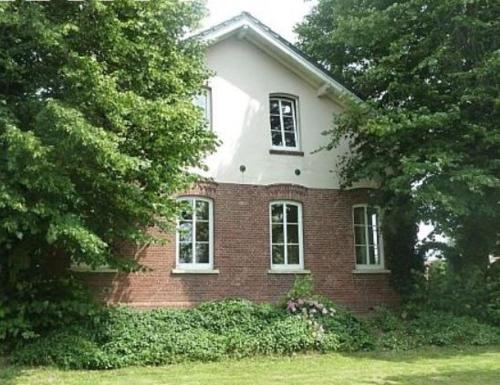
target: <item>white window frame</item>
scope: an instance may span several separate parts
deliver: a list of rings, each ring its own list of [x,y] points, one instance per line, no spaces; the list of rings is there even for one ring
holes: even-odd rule
[[[202,88],[202,94],[196,95],[197,98],[201,96],[203,93],[205,96],[205,106],[203,107],[197,103],[196,99],[194,104],[198,107],[203,109],[205,113],[205,118],[208,124],[208,126],[212,131],[212,91],[210,87],[206,86]]]
[[[357,204],[352,206],[352,213],[353,235],[354,254],[356,270],[385,270],[385,264],[384,253],[383,238],[381,228],[381,223],[382,219],[380,207],[366,204]],[[376,264],[358,264],[357,261],[356,246],[366,246],[367,258],[368,263],[369,261],[369,251],[368,216],[367,212],[369,207],[375,209],[377,212],[378,221],[377,226],[377,239],[379,258],[380,263]],[[358,244],[356,242],[356,226],[360,226],[364,227],[365,233],[366,245]],[[355,208],[364,208],[364,225],[360,225],[355,223]]]
[[[192,218],[193,222],[192,241],[192,263],[181,263],[179,258],[180,254],[180,239],[179,235],[180,215],[177,216],[176,229],[176,267],[181,270],[190,270],[194,271],[207,270],[213,270],[214,253],[213,250],[214,239],[213,218],[213,203],[212,199],[198,196],[184,196],[177,199],[178,202],[191,201],[194,208],[195,206],[195,201],[203,201],[208,203],[209,207],[209,221],[208,219],[209,227],[209,263],[197,263],[195,258],[196,244],[196,220],[195,222],[196,213],[194,209]]]
[[[271,148],[276,150],[295,151],[300,151],[299,123],[298,114],[298,98],[292,95],[282,94],[271,94],[268,101],[269,115],[269,122],[271,137],[270,135],[271,143]],[[294,123],[294,128],[293,132],[295,136],[295,146],[286,146],[285,137],[285,132],[281,104],[283,100],[291,102],[292,108],[292,115]],[[271,112],[270,104],[274,100],[278,101],[279,105],[280,128],[281,130],[282,145],[280,146],[274,145],[272,139]]]
[[[300,271],[304,271],[303,232],[302,205],[300,202],[288,200],[276,200],[269,203],[269,228],[270,260],[271,271],[278,271],[280,270],[291,271],[295,270]],[[283,224],[284,228],[284,250],[285,264],[273,264],[272,245],[273,247],[272,234],[272,206],[278,204],[284,204],[284,220]],[[287,237],[287,224],[288,224],[286,216],[286,205],[293,205],[298,207],[298,233],[299,241],[299,264],[288,264]]]

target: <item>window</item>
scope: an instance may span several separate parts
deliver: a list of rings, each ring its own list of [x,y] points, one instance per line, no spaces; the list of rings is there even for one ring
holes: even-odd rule
[[[380,231],[379,209],[365,205],[357,205],[353,207],[354,235],[355,242],[356,264],[358,268],[383,268],[383,254],[382,241]]]
[[[181,198],[180,200],[183,204],[178,220],[176,243],[177,255],[177,266],[186,269],[211,269],[213,266],[213,209],[211,200],[203,198]]]
[[[297,203],[285,201],[271,203],[270,208],[271,254],[271,265],[272,269],[303,269],[302,231],[302,214],[301,205]]]
[[[297,150],[299,147],[298,142],[297,117],[296,100],[289,97],[270,96],[270,121],[271,131],[272,147],[283,149],[288,149]]]
[[[197,107],[201,108],[204,112],[204,116],[207,121],[209,125],[210,128],[212,123],[211,108],[211,89],[206,87],[201,91],[201,93],[195,96],[194,103]]]

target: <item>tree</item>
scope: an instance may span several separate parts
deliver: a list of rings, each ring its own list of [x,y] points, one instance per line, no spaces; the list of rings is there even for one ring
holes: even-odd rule
[[[345,185],[367,178],[380,182],[379,194],[388,210],[399,210],[403,201],[418,221],[432,222],[438,232],[448,235],[453,241],[452,262],[456,268],[464,268],[471,264],[486,267],[489,254],[494,252],[500,234],[500,104],[499,100],[500,68],[500,3],[487,0],[410,0],[406,1],[382,0],[321,0],[298,27],[299,45],[366,101],[362,103],[346,102],[350,106],[330,133],[330,147],[346,136],[350,139],[352,153],[341,161],[341,170]]]
[[[0,282],[5,285],[15,279],[20,271],[41,272],[55,268],[47,262],[64,256],[94,266],[108,264],[129,267],[118,251],[123,242],[145,242],[151,239],[146,228],[153,226],[168,228],[176,209],[174,195],[194,180],[188,169],[200,166],[205,154],[213,150],[215,143],[213,135],[206,129],[202,114],[192,103],[193,96],[198,93],[207,77],[201,45],[184,38],[187,31],[196,26],[204,11],[200,2],[175,0],[141,2],[129,0],[108,2],[94,1],[76,3],[65,1],[3,3],[0,8],[0,193]]]

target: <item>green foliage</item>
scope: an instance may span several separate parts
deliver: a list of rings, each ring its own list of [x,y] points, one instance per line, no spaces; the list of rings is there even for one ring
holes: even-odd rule
[[[412,293],[406,300],[406,310],[410,313],[415,314],[424,309],[448,312],[461,316],[469,316],[495,325],[500,326],[500,266],[492,266],[486,271],[478,269],[469,269],[468,273],[451,270],[446,262],[438,262],[433,264],[425,275],[420,274],[416,280],[417,284]]]
[[[489,254],[494,254],[498,244],[500,221],[500,178],[500,151],[498,87],[500,80],[500,7],[498,2],[487,0],[466,1],[460,0],[427,1],[423,0],[320,0],[298,29],[300,46],[364,99],[365,104],[346,100],[347,110],[331,131],[329,148],[348,138],[352,151],[341,161],[341,172],[344,185],[348,186],[360,180],[370,179],[378,182],[377,200],[389,211],[407,211],[414,215],[413,222],[433,222],[437,232],[446,234],[455,241],[448,255],[455,265],[467,271],[468,263],[486,268]]]
[[[312,275],[307,274],[305,275],[300,275],[295,277],[294,284],[290,290],[287,294],[286,299],[288,300],[309,299],[313,298],[314,294],[314,285]]]
[[[468,316],[458,316],[444,312],[424,310],[413,316],[409,316],[406,312],[399,314],[380,308],[370,321],[370,327],[377,332],[376,345],[379,349],[406,350],[429,345],[441,346],[460,345],[491,345],[500,343],[500,329],[480,322],[476,319]]]
[[[286,354],[314,350],[321,351],[356,350],[354,346],[349,345],[356,337],[352,332],[360,322],[346,313],[339,316],[336,322],[325,323],[327,330],[319,335],[310,319],[291,314],[280,307],[268,305],[258,305],[242,300],[225,300],[227,301],[206,303],[197,308],[188,310],[162,309],[147,311],[138,311],[127,308],[104,309],[86,322],[68,324],[37,339],[20,344],[11,355],[13,362],[34,365],[55,365],[67,368],[80,368],[103,369],[136,365],[155,365],[186,361],[212,361],[227,357],[242,357],[260,354]]]
[[[67,279],[47,279],[43,277],[33,277],[30,282],[24,281],[18,283],[8,299],[0,297],[0,340],[3,345],[9,346],[27,340],[35,339],[53,329],[57,329],[70,324],[78,324],[99,316],[101,308],[93,302],[87,289],[75,281]]]
[[[219,302],[206,303],[195,309],[161,309],[141,311],[123,307],[104,309],[87,318],[85,322],[70,322],[36,339],[21,341],[9,355],[13,363],[33,365],[54,365],[65,368],[94,369],[105,369],[139,365],[157,365],[190,361],[213,361],[225,358],[238,358],[264,354],[291,354],[296,352],[315,351],[322,352],[370,350],[374,348],[404,350],[426,345],[483,345],[500,343],[500,329],[480,322],[470,317],[460,317],[443,312],[423,312],[411,317],[404,313],[398,314],[381,309],[368,321],[363,321],[327,301],[322,304],[336,309],[333,316],[313,313],[312,317],[294,313],[277,306],[259,305],[243,300],[228,300]],[[318,325],[323,330],[318,333]]]
[[[58,331],[48,335],[29,344],[29,348],[16,351],[12,357],[13,360],[29,365],[41,364],[66,368],[106,368],[106,357],[95,341],[81,330],[77,328],[73,328],[69,330]]]
[[[312,326],[314,335],[321,351],[332,351],[341,350],[348,351],[367,350],[373,347],[373,339],[363,322],[356,318],[353,314],[338,306],[326,297],[315,294],[312,274],[305,276],[297,276],[291,289],[286,296],[288,300],[286,304],[286,308],[289,313],[303,319]]]
[[[200,166],[203,156],[214,149],[214,136],[207,129],[201,113],[191,102],[208,76],[203,61],[203,49],[198,43],[184,38],[187,31],[196,27],[203,14],[200,2],[179,0],[140,2],[131,0],[104,2],[98,0],[78,3],[63,1],[37,2],[8,2],[0,5],[0,52],[0,203],[0,283],[4,292],[15,282],[25,278],[18,275],[23,271],[42,274],[50,261],[69,257],[75,262],[84,262],[94,267],[105,263],[129,268],[133,267],[121,260],[119,247],[125,242],[133,244],[152,240],[145,230],[150,226],[168,227],[176,210],[174,195],[193,181],[193,176],[185,170]]]

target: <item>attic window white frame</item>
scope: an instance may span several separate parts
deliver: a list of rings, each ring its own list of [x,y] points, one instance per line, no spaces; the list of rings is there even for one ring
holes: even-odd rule
[[[279,93],[274,93],[269,95],[269,121],[271,136],[271,148],[276,150],[299,151],[300,149],[299,125],[298,112],[298,97],[292,95]],[[293,131],[285,131],[284,116],[282,108],[282,102],[288,102],[291,104],[293,124]],[[295,146],[286,146],[285,133],[293,133],[295,140]],[[282,145],[277,145],[273,144],[273,132],[277,132],[280,131]],[[280,130],[273,130],[271,120],[274,115],[274,117],[279,117],[280,125]],[[272,113],[271,108],[271,104],[273,101],[278,103],[279,114]]]
[[[198,107],[202,109],[204,113],[204,117],[207,122],[209,129],[212,130],[212,90],[209,86],[204,86],[199,94],[195,95],[194,104]]]

